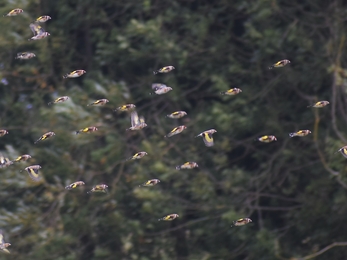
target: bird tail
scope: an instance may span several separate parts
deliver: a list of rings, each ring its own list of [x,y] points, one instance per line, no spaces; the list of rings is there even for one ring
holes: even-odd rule
[[[164,220],[162,219],[164,218],[160,218],[160,219],[157,220],[159,221]]]
[[[35,141],[34,144],[38,143],[41,139],[39,139]]]
[[[272,65],[267,68],[270,69],[270,70],[274,68],[274,66]]]
[[[79,130],[74,132],[76,133],[74,134],[78,135],[81,131]]]
[[[181,170],[181,166],[179,165],[180,166],[176,166],[175,169],[177,170]]]
[[[153,71],[154,76],[155,75],[158,74],[158,73],[157,69],[156,71]]]
[[[69,185],[64,188],[67,190],[71,190],[72,188],[71,189],[70,185]]]
[[[289,133],[289,135],[291,138],[295,136],[295,133]]]
[[[68,78],[68,74],[64,75],[63,76],[64,79]]]
[[[221,95],[225,95],[225,92],[220,92]]]

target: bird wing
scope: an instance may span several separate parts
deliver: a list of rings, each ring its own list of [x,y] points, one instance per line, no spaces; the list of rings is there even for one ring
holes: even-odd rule
[[[2,251],[8,254],[10,254],[10,251],[8,249],[4,248],[3,250],[2,248]]]
[[[153,84],[152,85],[152,89],[154,90],[163,89],[161,88],[166,87],[166,85],[159,83],[155,83]]]
[[[131,114],[131,123],[132,127],[133,127],[139,124],[140,122],[138,115],[136,111],[133,111]]]
[[[206,146],[209,147],[213,146],[214,145],[214,141],[212,135],[213,134],[207,133],[203,133],[203,140]]]
[[[1,230],[0,232],[0,244],[3,244],[4,242],[3,234]]]
[[[39,181],[40,179],[39,175],[38,173],[39,169],[28,168],[27,171],[30,177],[33,181]]]
[[[35,23],[33,23],[29,25],[34,35],[34,36],[39,35],[45,32],[43,28],[39,25]]]

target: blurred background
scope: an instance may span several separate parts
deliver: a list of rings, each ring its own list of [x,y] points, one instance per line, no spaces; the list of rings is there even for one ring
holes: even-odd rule
[[[2,15],[15,8],[22,8],[24,13],[14,17],[1,17],[0,33],[0,128],[10,132],[0,139],[0,153],[12,160],[22,154],[30,154],[32,159],[0,169],[0,227],[3,231],[5,242],[11,242],[10,255],[0,253],[0,259],[117,259],[121,260],[222,259],[266,260],[279,259],[346,259],[347,174],[346,159],[337,150],[347,144],[346,126],[347,114],[346,26],[347,4],[340,0],[266,0],[172,1],[150,0],[109,1],[105,0],[65,0],[55,1],[33,0],[4,0],[0,5]],[[148,126],[140,131],[126,131],[130,126],[130,113],[114,111],[118,106],[134,103],[138,114],[144,117]],[[53,18],[41,26],[52,35],[40,41],[27,41],[33,35],[28,25],[41,15],[48,15]],[[41,164],[42,181],[34,183],[23,169],[32,164]],[[215,127],[215,145],[209,148],[195,135]],[[174,89],[165,95],[150,95],[152,83],[164,83]],[[109,194],[86,194],[93,186],[105,182],[109,187]],[[83,69],[88,72],[78,79],[63,79],[62,75],[77,69]],[[188,161],[199,163],[198,169],[177,171],[175,167]],[[248,216],[254,222],[242,227],[230,227],[233,221]],[[288,133],[308,128],[313,133],[305,137],[289,138]],[[17,52],[32,51],[37,56],[29,60],[15,60]],[[174,127],[185,124],[188,128],[179,135],[163,138]],[[276,135],[278,141],[268,144],[255,141],[260,135]],[[94,125],[100,130],[90,134],[75,135],[75,130]],[[269,66],[282,59],[289,59],[292,63],[283,68],[268,70]],[[175,66],[175,70],[167,74],[153,75],[152,71],[168,65]],[[185,110],[189,115],[180,119],[169,119],[166,115],[178,110]],[[110,102],[104,107],[91,107],[86,105],[100,98],[107,98]],[[172,222],[158,222],[158,218],[175,212],[181,216]],[[34,146],[34,141],[49,130],[57,135]],[[161,183],[153,187],[138,187],[142,183],[151,178],[160,178]],[[328,100],[331,104],[322,109],[306,108],[319,100]],[[66,185],[79,180],[84,181],[86,185],[70,191],[64,189]],[[219,93],[235,87],[244,91],[236,96],[224,96]],[[149,154],[140,160],[123,161],[140,150]],[[61,96],[70,96],[68,102],[47,106],[49,102]]]

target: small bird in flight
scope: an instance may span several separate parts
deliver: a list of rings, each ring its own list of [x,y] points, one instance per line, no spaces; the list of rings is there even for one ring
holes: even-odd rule
[[[311,133],[311,131],[309,130],[299,130],[299,131],[291,133],[289,133],[289,135],[291,138],[297,136],[302,137],[307,135]]]
[[[43,39],[50,35],[49,33],[44,30],[41,26],[35,23],[31,23],[33,24],[30,24],[30,28],[32,31],[34,35],[34,36],[27,40],[30,40],[28,41],[33,40],[38,40]]]
[[[231,227],[236,226],[242,226],[252,222],[253,221],[249,218],[243,218],[239,219],[235,221],[234,220],[232,224]]]
[[[166,66],[164,67],[163,67],[157,70],[153,71],[154,76],[155,75],[159,73],[167,73],[175,69],[175,67],[173,66]]]
[[[4,242],[4,238],[2,230],[0,230],[0,250],[8,254],[10,254],[10,251],[6,248],[10,246],[12,245],[10,243],[6,243]]]
[[[53,132],[48,132],[44,134],[38,139],[38,140],[34,142],[34,144],[39,143],[37,142],[45,140],[55,135],[55,133]]]
[[[43,15],[45,16],[41,16],[36,19],[35,22],[40,23],[44,23],[51,19],[51,17],[47,15]]]
[[[149,180],[144,183],[140,185],[139,186],[139,187],[143,186],[144,187],[154,186],[158,184],[159,182],[160,184],[160,180],[158,179],[153,179]]]
[[[55,100],[48,103],[48,105],[59,103],[61,103],[66,101],[70,98],[67,96],[63,96],[61,97],[60,97],[56,99]]]
[[[315,103],[315,104],[307,106],[308,107],[321,108],[327,106],[329,103],[330,105],[329,101],[319,101]]]
[[[185,126],[183,125],[180,126],[178,126],[173,129],[166,135],[163,137],[169,137],[179,134],[188,127]]]
[[[25,60],[30,59],[36,57],[36,55],[34,53],[30,52],[20,52],[22,53],[17,53],[17,56],[14,58],[17,59]]]
[[[107,190],[108,186],[105,184],[97,184],[99,185],[95,185],[91,190],[87,192],[88,194],[97,192],[101,193],[105,193],[109,192]]]
[[[183,117],[187,115],[188,114],[184,111],[177,111],[172,113],[168,115],[167,116],[167,117],[175,119],[178,119]]]
[[[147,156],[147,152],[141,151],[143,152],[139,152],[133,155],[133,156],[128,158],[127,161],[130,160],[134,160],[143,158],[146,154]]]
[[[109,100],[107,99],[101,99],[94,101],[94,102],[87,105],[88,106],[102,106],[109,102]]]
[[[147,125],[143,117],[139,117],[136,111],[132,111],[134,112],[131,112],[131,127],[126,130],[140,130],[146,127]]]
[[[27,154],[23,154],[25,155],[22,155],[16,158],[13,162],[27,161],[27,160],[31,158],[31,156]]]
[[[157,220],[159,221],[163,221],[161,220],[166,221],[171,221],[179,217],[179,215],[177,214],[171,214],[167,215],[159,219]]]
[[[197,137],[202,137],[204,142],[207,147],[210,147],[214,145],[213,135],[212,137],[212,135],[217,132],[215,129],[212,129],[205,131],[196,136]]]
[[[2,129],[0,131],[0,137],[2,137],[10,132],[6,131],[8,130]]]
[[[24,12],[23,9],[16,8],[16,9],[11,10],[10,12],[2,16],[15,16]]]
[[[94,126],[89,126],[91,127],[87,127],[79,130],[75,132],[77,134],[75,135],[82,133],[89,133],[94,132],[98,130],[98,128]]]
[[[28,172],[30,178],[34,181],[36,182],[40,180],[40,178],[38,172],[40,168],[41,170],[41,166],[39,165],[31,165],[33,166],[29,166],[24,169]]]
[[[285,59],[283,60],[281,60],[270,66],[269,65],[269,69],[278,68],[286,66],[286,65],[291,63],[289,60]]]
[[[238,88],[233,88],[226,91],[222,92],[219,92],[223,95],[236,95],[242,92],[242,90]]]
[[[155,94],[160,95],[167,93],[172,90],[172,88],[167,86],[164,84],[159,83],[156,83],[152,84],[152,89],[153,89]]]
[[[137,107],[133,104],[125,104],[127,105],[123,105],[119,107],[116,109],[114,110],[116,111],[120,111],[124,112],[125,111],[129,111],[134,109]]]
[[[70,190],[76,188],[76,187],[85,185],[86,184],[82,181],[78,181],[73,183],[72,183],[69,185],[65,187],[65,189]]]
[[[191,169],[199,167],[197,163],[195,162],[187,162],[181,165],[176,166],[176,170],[187,169]]]
[[[76,78],[81,76],[87,72],[84,70],[75,70],[67,74],[63,75],[63,77],[64,79],[69,78]]]
[[[261,141],[259,142],[269,143],[273,141],[277,141],[277,138],[273,135],[266,135],[259,137],[257,140]]]

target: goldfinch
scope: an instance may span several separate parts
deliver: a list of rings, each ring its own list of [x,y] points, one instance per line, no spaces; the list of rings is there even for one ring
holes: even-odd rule
[[[82,181],[79,181],[75,182],[65,187],[65,189],[70,190],[76,188],[76,187],[85,185],[86,184]]]
[[[44,134],[38,139],[38,140],[34,142],[34,144],[39,143],[37,142],[45,140],[55,135],[55,133],[53,132],[48,132]]]
[[[177,111],[172,113],[168,115],[167,116],[167,117],[175,119],[178,119],[183,117],[187,115],[188,114],[184,111]]]
[[[6,131],[8,130],[2,129],[0,131],[0,137],[2,137],[10,132]]]
[[[131,127],[126,130],[140,130],[146,127],[147,125],[143,117],[139,117],[136,111],[132,111],[134,112],[131,112]]]
[[[87,105],[88,106],[102,106],[109,102],[109,100],[107,99],[101,99],[94,101],[94,102]]]
[[[97,184],[99,185],[95,185],[91,190],[87,192],[88,194],[97,192],[101,193],[105,193],[109,192],[107,190],[108,186],[105,184]]]
[[[11,10],[10,12],[2,16],[15,16],[24,12],[23,9],[16,8],[16,9]]]
[[[27,154],[23,154],[25,155],[22,155],[16,158],[13,162],[27,161],[27,160],[31,158],[31,156]]]
[[[319,101],[315,103],[315,104],[307,106],[308,107],[321,108],[327,106],[329,103],[330,105],[329,101]]]
[[[339,152],[346,158],[347,158],[347,146],[343,146],[343,147],[339,149],[336,153]]]
[[[289,133],[289,135],[291,138],[297,136],[302,137],[307,135],[311,133],[311,131],[309,130],[299,130],[299,131],[291,133]]]
[[[61,97],[60,97],[56,99],[55,100],[48,103],[48,105],[59,103],[61,103],[66,101],[70,98],[67,96],[63,96]]]
[[[17,53],[17,56],[14,58],[17,59],[25,60],[30,59],[35,57],[37,56],[33,53],[29,52],[20,52],[22,53]]]
[[[196,136],[197,137],[202,137],[204,142],[207,147],[210,147],[214,145],[213,135],[212,137],[212,135],[217,132],[215,129],[212,129],[205,131]]]
[[[12,245],[10,243],[6,243],[4,242],[4,238],[2,230],[0,230],[0,250],[8,254],[10,254],[10,251],[6,248],[10,246]]]
[[[160,221],[171,221],[179,217],[179,215],[177,214],[171,214],[167,215],[157,220]]]
[[[159,73],[167,73],[175,69],[175,67],[173,66],[166,66],[164,67],[163,67],[157,70],[153,71],[154,76],[155,75]]]
[[[164,84],[159,83],[156,83],[152,84],[152,89],[153,89],[155,94],[160,95],[167,93],[172,90],[172,88],[167,86]]]
[[[51,19],[51,17],[46,15],[42,16],[41,16],[36,19],[35,22],[40,23],[44,23]]]
[[[77,134],[75,135],[82,133],[89,133],[97,131],[98,129],[97,127],[91,126],[92,127],[87,127],[79,130],[75,132]]]
[[[38,172],[40,168],[41,170],[41,166],[39,165],[31,165],[33,166],[29,166],[24,169],[28,172],[30,178],[34,181],[36,182],[40,180],[40,178]]]
[[[143,186],[145,187],[154,186],[158,184],[159,182],[160,184],[160,180],[158,179],[153,179],[149,180],[142,184],[138,186],[140,187]]]
[[[69,78],[76,78],[81,76],[87,72],[84,70],[75,70],[67,74],[63,75],[63,77],[64,79]]]
[[[166,135],[163,137],[169,137],[179,134],[188,127],[185,126],[183,125],[180,126],[178,126],[173,129]]]
[[[30,28],[32,31],[34,35],[34,36],[29,39],[29,41],[32,40],[38,40],[43,39],[50,35],[48,32],[44,31],[44,29],[39,25],[35,23],[31,23],[33,24],[30,24]]]
[[[9,166],[13,164],[13,162],[8,158],[6,158],[2,155],[0,155],[0,168],[8,167]]]
[[[253,221],[249,218],[243,218],[236,220],[235,222],[234,220],[231,226],[231,227],[236,226],[242,226],[247,224]]]
[[[134,109],[137,107],[133,104],[125,104],[127,105],[123,105],[117,108],[115,111],[120,111],[124,112],[125,111],[129,111]]]
[[[139,152],[135,154],[131,157],[126,160],[134,160],[143,158],[146,154],[147,156],[147,152],[141,151],[143,152]]]
[[[277,138],[273,135],[265,135],[258,138],[258,139],[260,142],[269,143],[273,141],[277,141]]]
[[[219,92],[223,95],[236,95],[242,92],[242,90],[238,88],[233,88],[226,91],[222,92]]]
[[[286,65],[291,63],[289,60],[285,59],[283,60],[281,60],[270,66],[269,65],[269,69],[278,68],[286,66]]]
[[[187,162],[181,165],[176,166],[176,170],[187,169],[191,169],[199,167],[197,163],[195,162]]]

